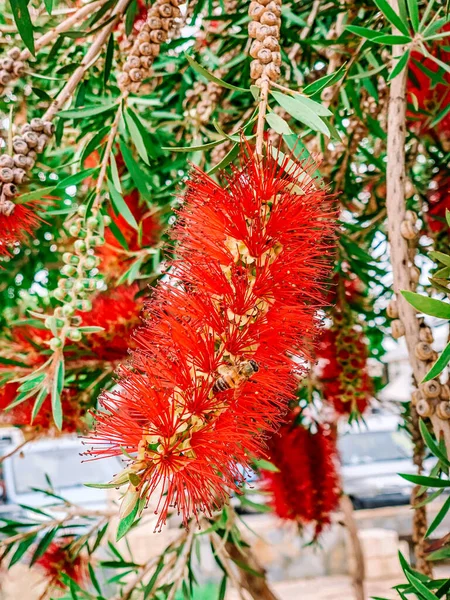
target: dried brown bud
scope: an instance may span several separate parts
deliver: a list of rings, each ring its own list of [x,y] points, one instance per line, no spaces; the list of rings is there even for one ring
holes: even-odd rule
[[[25,63],[24,63],[21,61],[15,61],[14,63],[13,70],[16,77],[19,77],[23,75],[25,68]]]
[[[434,411],[434,410],[433,406],[429,403],[428,403],[426,399],[422,399],[417,402],[417,403],[415,407],[418,414],[422,417],[428,417],[432,415]]]
[[[151,41],[154,43],[158,43],[160,44],[164,43],[167,39],[167,33],[160,29],[158,30],[152,30],[150,34]]]
[[[264,47],[267,48],[272,51],[275,52],[279,51],[280,46],[278,40],[273,36],[267,36],[262,42]]]
[[[272,52],[266,48],[261,48],[261,49],[258,53],[257,59],[263,64],[267,64],[271,62],[272,60]]]
[[[13,47],[7,51],[7,55],[13,60],[17,60],[19,59],[21,55],[21,51],[19,47]]]
[[[9,183],[13,181],[14,180],[14,176],[13,169],[6,167],[2,167],[0,170],[0,181],[4,183]]]
[[[4,167],[11,168],[11,170],[14,166],[14,161],[12,157],[6,154],[2,154],[1,156],[0,154],[0,167]]]
[[[262,44],[259,40],[254,40],[251,45],[249,52],[250,56],[255,59],[258,57],[259,52],[262,48]]]
[[[432,348],[428,343],[424,342],[420,342],[416,345],[415,349],[415,353],[416,357],[420,360],[427,361],[432,360],[432,358],[434,354],[434,352]]]
[[[151,56],[152,54],[152,50],[153,44],[152,44],[148,42],[144,42],[139,45],[139,51],[141,55],[146,56]]]
[[[37,146],[38,144],[38,134],[32,131],[28,131],[23,134],[23,138],[27,144],[29,148],[33,148]]]
[[[263,67],[261,63],[257,60],[253,60],[250,64],[250,75],[252,79],[257,79],[261,76],[263,71]]]
[[[44,126],[43,130],[44,134],[50,137],[54,134],[55,130],[55,126],[53,122],[49,121],[44,121]]]
[[[27,168],[28,162],[28,157],[22,154],[15,154],[14,157],[14,161],[13,159],[14,166],[21,168]]]
[[[129,76],[132,82],[139,82],[143,80],[144,73],[142,69],[133,69],[129,71]]]
[[[173,18],[162,19],[162,29],[166,32],[167,32],[172,28],[173,24]]]
[[[439,418],[443,420],[449,420],[450,418],[450,403],[447,401],[442,401],[437,405],[436,409],[436,413]]]
[[[279,4],[278,4],[273,0],[271,0],[267,6],[267,10],[274,13],[277,17],[280,17],[281,15],[281,8]]]
[[[42,132],[44,128],[44,122],[42,119],[38,118],[32,118],[30,122],[30,126],[32,130],[38,133]]]
[[[391,330],[392,336],[394,339],[398,339],[404,335],[405,335],[405,328],[402,322],[398,319],[395,320],[391,322]]]
[[[5,183],[2,188],[2,194],[6,197],[12,197],[16,195],[17,191],[17,187],[12,183]]]
[[[4,86],[6,86],[11,80],[11,76],[8,72],[4,70],[0,70],[0,84]]]
[[[131,84],[131,80],[129,76],[128,73],[124,72],[123,72],[119,75],[118,79],[118,83],[119,87],[124,88]]]
[[[259,29],[261,26],[258,22],[254,21],[250,21],[249,25],[248,26],[248,31],[249,37],[254,38],[256,38],[258,34]]]
[[[279,67],[272,62],[273,63],[270,63],[264,67],[264,72],[270,80],[275,81],[280,77],[281,72]]]
[[[18,184],[19,185],[23,183],[25,181],[26,177],[26,171],[23,169],[19,168],[15,168],[13,169],[14,177],[14,183]]]
[[[10,58],[5,57],[5,58],[0,59],[0,68],[9,72],[11,72],[13,68],[14,62],[15,61]]]
[[[29,148],[27,144],[23,138],[18,138],[14,141],[13,139],[13,149],[15,154],[27,154],[29,150]]]
[[[279,67],[282,63],[282,59],[281,54],[280,52],[272,52],[272,61],[274,64],[275,65]]]
[[[433,343],[433,335],[431,330],[429,327],[425,326],[426,327],[421,327],[419,330],[419,337],[420,341],[426,342],[430,344]]]
[[[264,14],[265,10],[264,6],[257,2],[251,2],[250,5],[248,12],[249,15],[252,20],[260,20],[260,17]]]
[[[400,224],[400,230],[402,237],[408,240],[414,240],[417,236],[417,231],[411,221],[405,220]]]
[[[261,17],[260,19],[260,23],[264,25],[273,26],[275,26],[279,24],[279,19],[274,13],[270,11],[266,11]]]
[[[164,18],[168,18],[172,17],[173,12],[173,8],[168,2],[167,4],[163,4],[158,7],[158,11],[161,17]]]
[[[157,30],[162,29],[162,21],[159,17],[153,16],[148,18],[147,23],[151,30]],[[149,34],[148,39],[144,40],[149,42],[151,38]]]
[[[396,319],[399,317],[398,305],[397,300],[393,299],[391,299],[387,307],[386,311],[389,318]]]
[[[435,380],[431,380],[421,384],[420,387],[424,397],[427,398],[436,398],[440,396],[441,390],[441,386],[439,382]]]
[[[148,31],[140,31],[137,36],[136,39],[140,42],[149,42],[150,40],[150,35]]]

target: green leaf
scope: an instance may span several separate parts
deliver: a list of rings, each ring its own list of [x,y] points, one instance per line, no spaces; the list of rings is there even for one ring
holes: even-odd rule
[[[137,230],[138,228],[138,224],[135,218],[127,204],[122,196],[115,188],[112,182],[108,179],[108,187],[110,194],[111,201],[117,213],[123,217],[130,226]]]
[[[105,330],[103,329],[105,328],[98,326],[81,326],[83,327],[78,327],[78,330],[83,333],[97,333]]]
[[[58,531],[58,526],[53,529],[47,531],[40,541],[30,561],[30,566],[32,566],[36,561],[39,558],[43,555],[48,548],[55,536]]]
[[[29,547],[34,543],[37,536],[33,535],[19,543],[10,561],[8,568],[10,568],[19,561],[23,556]]]
[[[28,8],[28,0],[10,0],[11,7],[18,32],[23,41],[33,56],[35,55],[34,36],[34,30]]]
[[[381,35],[377,37],[372,40],[376,43],[392,45],[407,44],[412,41],[410,37],[399,35],[395,35],[387,34],[385,35]]]
[[[253,461],[253,465],[259,470],[265,470],[271,472],[279,472],[279,469],[272,463],[267,460],[263,459],[258,459]]]
[[[124,249],[128,251],[129,247],[127,241],[118,227],[114,221],[111,221],[110,225],[109,226],[110,231],[111,231],[116,239]]]
[[[184,153],[202,151],[208,150],[226,141],[226,138],[221,138],[221,139],[210,142],[200,145],[196,146],[184,147],[162,147],[163,150],[167,150],[173,152],[179,152]]]
[[[288,124],[282,117],[273,112],[266,114],[266,120],[270,127],[277,133],[283,135],[289,135],[293,134],[293,133]]]
[[[77,185],[93,174],[99,170],[99,166],[81,171],[65,178],[57,184],[56,189],[63,189],[73,185]]]
[[[44,381],[46,377],[46,373],[40,373],[33,376],[28,377],[20,386],[17,391],[23,392],[27,392],[35,388],[39,387],[40,383]]]
[[[446,220],[449,227],[450,227],[450,210],[448,209],[446,209]]]
[[[131,109],[127,109],[124,114],[126,123],[131,137],[131,139],[137,150],[139,155],[146,164],[149,164],[149,159],[146,147],[143,138],[139,129],[130,114]]]
[[[64,385],[64,374],[65,370],[64,365],[64,359],[60,359],[60,360],[55,370],[55,375],[53,383],[51,395],[52,411],[53,419],[58,430],[62,430],[62,424],[63,416],[62,412],[61,393],[63,389]]]
[[[190,56],[185,52],[185,56],[188,61],[190,65],[195,71],[203,76],[210,81],[212,81],[223,87],[236,91],[243,92],[250,92],[249,89],[237,87],[224,81],[210,73]]]
[[[100,114],[109,111],[118,106],[117,101],[112,102],[105,102],[100,105],[93,105],[72,109],[61,111],[58,114],[59,117],[66,119],[81,119]]]
[[[133,157],[129,149],[123,142],[123,140],[120,140],[120,149],[127,168],[134,183],[139,191],[144,197],[148,197],[149,195],[148,189],[146,184],[147,178]]]
[[[409,14],[414,31],[417,32],[419,28],[419,13],[418,4],[417,0],[406,0],[408,8]]]
[[[400,17],[394,10],[386,0],[374,0],[379,9],[382,11],[388,21],[406,36],[409,36],[409,32],[407,24],[404,23]]]
[[[106,52],[104,70],[103,77],[104,85],[106,86],[110,76],[112,66],[112,62],[114,54],[114,35],[111,33],[108,43]]]
[[[159,574],[164,566],[164,556],[163,556],[158,563],[157,567],[150,580],[146,586],[144,591],[143,598],[146,599],[149,595],[150,593],[153,589],[159,575]]]
[[[56,186],[50,186],[42,188],[37,190],[20,195],[15,201],[17,203],[24,203],[41,198],[45,195],[50,193],[54,190]]]
[[[154,138],[151,137],[148,130],[148,124],[144,123],[138,113],[137,113],[129,107],[127,110],[127,116],[133,121],[139,132],[141,138],[145,147],[146,152],[149,158],[157,158],[163,154]]]
[[[450,509],[450,496],[448,496],[438,513],[429,527],[425,535],[426,538],[431,536],[431,535],[437,528],[441,523],[449,511]]]
[[[97,132],[95,134],[86,144],[81,153],[80,158],[80,164],[83,166],[86,159],[91,154],[100,147],[101,143],[104,139],[110,130],[110,125],[102,128]]]
[[[218,600],[224,600],[225,598],[227,586],[227,575],[225,574],[222,579],[219,587]]]
[[[358,26],[353,26],[349,25],[345,29],[361,37],[363,37],[370,40],[373,40],[381,35],[379,31],[375,31],[371,29]]]
[[[210,175],[225,168],[228,164],[234,160],[239,153],[240,145],[237,143],[232,146],[232,147],[223,159],[217,164],[210,169],[207,173]]]
[[[406,66],[408,62],[410,53],[409,51],[406,51],[397,62],[395,66],[392,70],[388,78],[388,81],[390,81],[400,74]]]
[[[445,465],[450,466],[450,462],[447,456],[439,447],[436,443],[433,437],[430,433],[424,421],[420,418],[419,425],[420,431],[423,439],[425,443],[434,456],[435,456]]]
[[[398,474],[403,478],[417,485],[421,485],[425,487],[438,488],[445,488],[450,487],[450,481],[437,478],[418,475],[408,474],[402,474]]]
[[[415,308],[422,313],[439,318],[450,320],[450,303],[420,295],[414,292],[408,291],[401,291],[403,297]]]
[[[346,73],[345,63],[338,70],[333,73],[329,75],[324,76],[320,78],[308,85],[303,89],[303,93],[308,96],[312,95],[317,94],[325,88],[333,85],[337,82],[343,78]]]
[[[95,489],[111,489],[119,487],[120,486],[116,483],[108,483],[104,484],[98,483],[85,483],[84,486],[87,487]]]
[[[430,257],[437,261],[442,263],[447,266],[450,267],[450,255],[448,255],[438,251],[431,251],[429,254]]]
[[[330,138],[330,131],[324,122],[317,113],[312,110],[311,107],[304,102],[305,97],[296,96],[295,98],[279,92],[273,91],[271,93],[277,101],[291,116],[309,127],[315,131],[319,131]]]
[[[53,5],[53,0],[44,0],[44,4],[49,15],[53,14],[52,13]]]
[[[416,577],[410,572],[406,570],[405,574],[408,580],[416,591],[420,593],[424,600],[439,600],[439,598],[433,593]]]
[[[139,499],[138,499],[131,513],[127,515],[127,516],[120,520],[117,533],[116,541],[118,541],[125,536],[128,531],[129,531],[133,524],[139,508]]]
[[[422,381],[425,382],[435,378],[441,373],[450,361],[450,342],[449,342],[437,360],[426,375]]]
[[[98,594],[102,595],[102,591],[99,583],[92,566],[89,562],[88,567],[91,581]]]

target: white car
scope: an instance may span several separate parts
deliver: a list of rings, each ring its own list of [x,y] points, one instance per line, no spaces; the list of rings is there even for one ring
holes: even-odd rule
[[[124,467],[119,457],[88,461],[81,454],[87,449],[77,436],[64,436],[56,438],[45,438],[27,443],[18,451],[2,463],[1,481],[3,492],[0,502],[0,516],[17,513],[20,504],[36,508],[41,508],[57,500],[35,489],[49,490],[51,484],[53,493],[62,497],[72,503],[90,510],[101,510],[107,505],[107,490],[86,487],[85,483],[104,483],[108,481]],[[4,455],[12,450],[17,441],[12,444],[0,446],[0,453]]]
[[[355,508],[370,508],[409,504],[411,492],[413,485],[401,477],[398,473],[417,473],[417,469],[412,460],[412,444],[407,432],[399,428],[402,421],[400,417],[392,415],[371,415],[365,418],[365,422],[348,424],[342,427],[339,432],[338,449],[342,466],[341,470],[343,487],[344,492],[352,499]],[[435,461],[431,460],[427,462],[425,470],[429,469]]]

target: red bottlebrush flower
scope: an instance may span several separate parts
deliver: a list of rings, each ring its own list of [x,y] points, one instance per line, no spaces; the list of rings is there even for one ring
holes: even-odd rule
[[[319,343],[316,356],[319,360],[318,371],[318,376],[324,399],[332,405],[338,414],[348,414],[352,415],[363,413],[369,404],[372,393],[372,385],[367,369],[368,348],[363,338],[363,332],[353,325],[344,322],[324,332]]]
[[[277,467],[278,472],[262,470],[262,486],[265,491],[269,492],[273,509],[278,516],[283,519],[294,520],[303,525],[314,524],[314,537],[318,536],[325,525],[330,524],[330,513],[337,508],[340,494],[339,478],[336,472],[336,448],[331,434],[320,425],[314,434],[291,419],[290,423],[282,426],[278,435],[274,435],[270,441],[268,454],[271,462]]]
[[[35,564],[53,584],[57,585],[62,588],[66,587],[61,580],[61,575],[64,573],[78,584],[83,586],[88,580],[88,558],[82,553],[78,553],[74,556],[71,555],[70,546],[71,540],[66,538],[51,542],[47,549],[41,557],[36,560]]]
[[[143,300],[134,298],[138,292],[137,285],[127,286],[123,285],[98,294],[92,301],[92,311],[85,313],[80,313],[83,326],[95,326],[104,328],[101,332],[89,334],[79,346],[86,351],[85,359],[94,358],[107,361],[119,360],[126,357],[130,346],[130,338],[132,330],[140,323],[140,313],[143,307]]]
[[[33,232],[42,221],[34,212],[35,206],[26,203],[22,204],[14,204],[11,214],[5,213],[0,205],[0,255],[11,256],[10,248],[13,244],[24,242],[29,234]]]
[[[170,278],[157,288],[148,307],[148,319],[135,335],[136,348],[131,354],[131,367],[121,368],[117,391],[103,394],[101,404],[105,410],[97,415],[97,426],[90,455],[98,457],[121,454],[124,449],[135,456],[129,465],[113,482],[129,485],[120,509],[122,516],[129,514],[139,498],[160,494],[158,528],[165,522],[169,508],[176,505],[186,524],[189,517],[222,504],[242,480],[239,465],[248,466],[249,455],[263,453],[266,433],[276,429],[289,400],[294,397],[304,358],[318,329],[317,309],[322,306],[330,264],[331,242],[335,216],[325,192],[304,176],[304,168],[298,163],[293,172],[287,157],[280,166],[269,150],[267,158],[243,155],[241,168],[235,168],[222,187],[201,171],[196,169],[187,185],[184,204],[173,237],[178,243],[178,259],[173,263]]]
[[[431,233],[436,234],[447,231],[448,227],[446,219],[446,213],[450,208],[450,173],[445,170],[441,170],[434,178],[432,182],[432,187],[427,195],[428,206],[428,210],[425,214],[425,221]]]
[[[124,199],[136,220],[139,225],[139,232],[128,224],[122,215],[116,215],[111,207],[109,214],[113,222],[120,231],[127,244],[129,252],[136,252],[144,248],[154,246],[157,242],[161,233],[161,225],[158,220],[149,210],[146,204],[140,202],[138,190],[134,190],[130,194],[126,195]],[[127,253],[109,228],[105,230],[105,238],[106,244],[99,249],[98,254],[102,259],[102,269],[106,272],[118,276],[128,268],[130,259],[136,258]]]
[[[431,123],[436,116],[450,104],[450,76],[447,72],[442,76],[442,81],[434,82],[430,73],[437,73],[440,69],[439,65],[431,59],[418,52],[412,52],[409,64],[409,77],[407,83],[407,99],[411,107],[407,114],[411,121],[417,123],[418,133],[425,133],[431,130]],[[429,49],[431,54],[446,64],[450,59],[450,52],[443,48],[447,45],[446,38],[437,41]],[[438,128],[440,137],[444,139],[450,139],[450,112],[439,121]],[[450,31],[450,25],[446,24],[442,29],[442,33]]]
[[[15,383],[6,383],[0,389],[0,409],[1,413],[0,422],[0,426],[8,426],[12,425],[27,428],[31,427],[33,431],[40,432],[47,432],[54,429],[54,423],[52,413],[51,398],[49,394],[45,400],[33,421],[32,413],[36,397],[28,398],[28,399],[8,410],[5,409],[17,398],[19,384]],[[82,418],[86,410],[80,403],[75,390],[71,388],[65,388],[61,394],[62,410],[64,416],[62,430],[65,433],[72,433],[84,429],[84,426]]]

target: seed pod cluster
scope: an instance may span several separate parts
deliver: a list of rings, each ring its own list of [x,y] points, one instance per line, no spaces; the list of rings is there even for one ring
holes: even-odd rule
[[[250,54],[253,60],[250,65],[250,74],[256,85],[260,85],[263,78],[275,81],[280,75],[281,55],[279,41],[281,18],[281,0],[253,0],[250,4],[249,11],[250,21],[248,29],[249,35],[253,40],[250,50]]]
[[[25,62],[21,60],[21,50],[17,47],[13,47],[7,51],[6,56],[0,59],[0,96],[4,93],[6,86],[12,81],[22,76],[25,69]]]
[[[134,43],[126,59],[123,70],[118,79],[119,87],[123,90],[128,90],[135,93],[144,79],[149,76],[151,67],[155,59],[159,54],[161,44],[167,41],[169,31],[172,27],[175,19],[181,15],[179,5],[184,3],[184,0],[157,0],[148,11],[146,21],[138,34]]]
[[[14,205],[12,198],[17,194],[17,186],[22,184],[26,181],[28,172],[33,168],[38,154],[43,152],[50,138],[54,132],[54,126],[52,122],[43,120],[39,118],[33,118],[31,121],[23,126],[21,131],[21,135],[17,135],[12,138],[12,146],[13,152],[12,156],[6,153],[0,155],[0,214],[11,215],[14,210]]]

